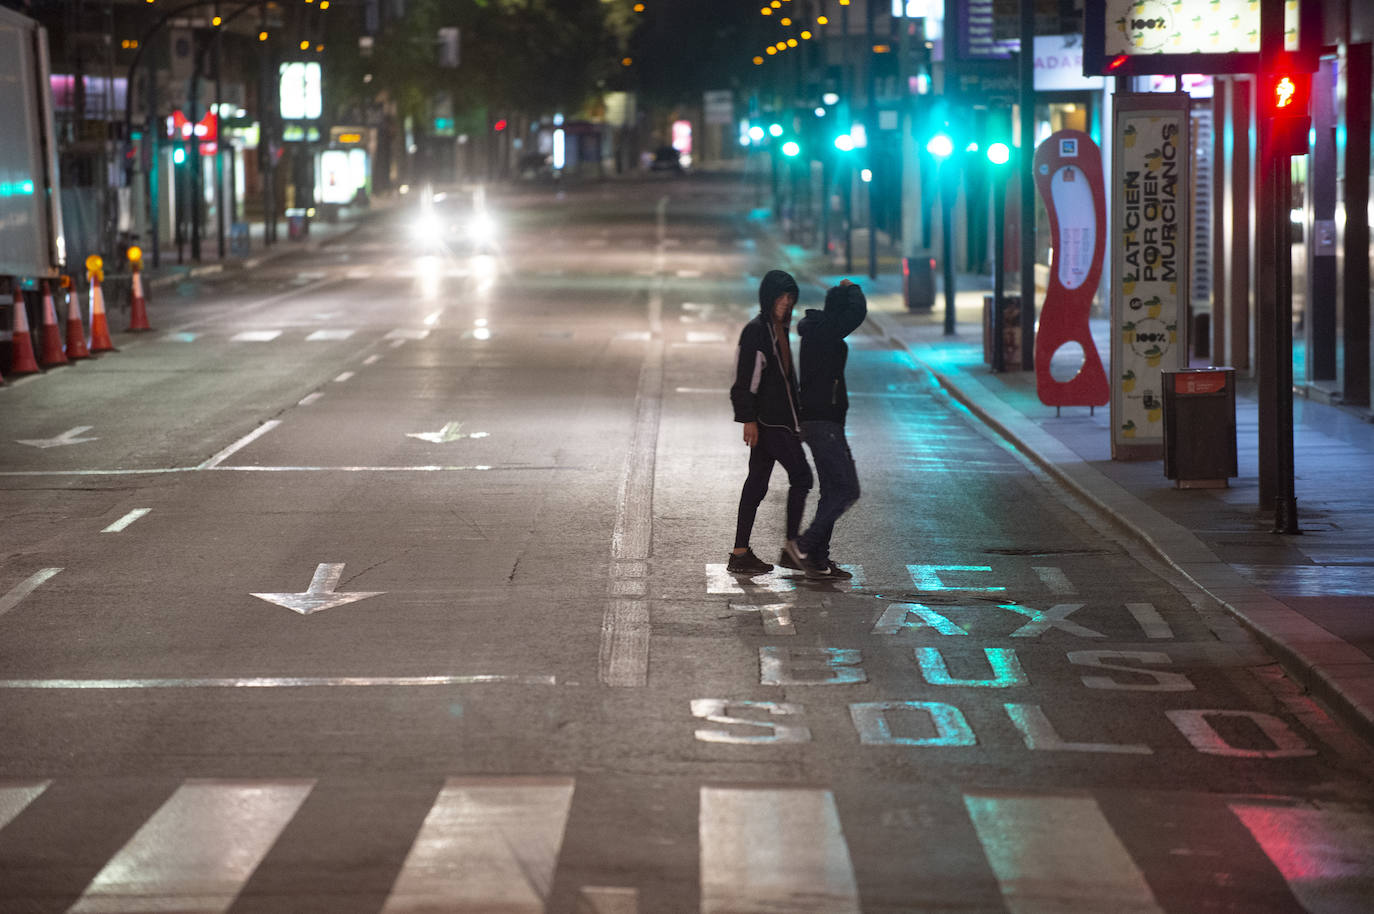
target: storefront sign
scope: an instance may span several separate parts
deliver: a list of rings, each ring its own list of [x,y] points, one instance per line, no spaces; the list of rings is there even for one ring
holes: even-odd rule
[[[1034,40],[1034,82],[1036,91],[1058,91],[1099,90],[1105,87],[1105,76],[1084,76],[1082,36],[1075,34],[1063,35],[1037,35]]]
[[[1162,370],[1187,367],[1185,334],[1190,270],[1188,96],[1118,96],[1115,110],[1112,177],[1111,286],[1113,356],[1112,411],[1112,451],[1114,459],[1155,459],[1163,455]]]

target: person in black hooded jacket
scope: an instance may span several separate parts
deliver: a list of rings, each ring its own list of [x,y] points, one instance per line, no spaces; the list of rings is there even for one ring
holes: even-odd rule
[[[785,542],[783,564],[804,570],[808,579],[831,580],[853,577],[830,560],[830,543],[836,521],[861,495],[853,457],[845,437],[844,425],[848,406],[845,370],[849,348],[843,339],[860,326],[866,317],[866,299],[860,287],[846,279],[826,292],[824,310],[809,309],[797,326],[800,339],[800,408],[802,436],[811,451],[820,481],[820,498],[811,524],[798,538]]]
[[[766,494],[774,463],[781,463],[788,474],[789,486],[785,522],[786,541],[797,538],[807,496],[812,484],[812,474],[801,445],[799,395],[788,333],[792,312],[800,291],[794,278],[782,270],[772,270],[764,276],[759,288],[760,312],[741,331],[737,353],[736,376],[730,392],[735,421],[743,424],[743,440],[750,449],[748,474],[741,493],[737,518],[735,545],[728,559],[727,570],[738,574],[764,574],[774,567],[758,558],[749,546],[758,506]]]

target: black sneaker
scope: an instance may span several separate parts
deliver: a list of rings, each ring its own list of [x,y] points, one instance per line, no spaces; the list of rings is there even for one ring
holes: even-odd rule
[[[841,568],[832,561],[828,561],[824,563],[808,562],[806,569],[806,579],[816,581],[834,581],[851,579],[853,575]]]
[[[741,554],[730,553],[727,564],[727,571],[734,574],[757,575],[768,573],[774,570],[774,566],[763,561],[756,556],[751,549],[747,549],[745,553]]]
[[[802,553],[794,540],[786,540],[783,547],[777,564],[784,568],[800,571],[804,571],[806,555]]]

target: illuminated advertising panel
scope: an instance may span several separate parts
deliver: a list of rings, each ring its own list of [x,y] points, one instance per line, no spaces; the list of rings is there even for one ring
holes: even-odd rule
[[[1123,76],[1149,74],[1258,72],[1261,46],[1261,2],[1257,0],[1085,0],[1084,63],[1085,73]],[[1292,53],[1308,49],[1319,37],[1319,30],[1311,17],[1316,6],[1309,4],[1305,10],[1300,0],[1284,0],[1283,49]]]
[[[1110,246],[1112,253],[1111,309],[1112,319],[1112,454],[1114,459],[1157,459],[1163,455],[1163,371],[1187,367],[1185,330],[1188,307],[1190,264],[1189,98],[1183,94],[1118,95],[1114,112]]]
[[[319,62],[303,62],[298,61],[280,64],[280,116],[285,120],[318,119],[322,113],[322,87],[320,66]]]

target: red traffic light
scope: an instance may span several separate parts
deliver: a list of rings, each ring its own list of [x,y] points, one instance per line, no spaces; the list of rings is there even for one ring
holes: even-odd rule
[[[493,125],[494,131],[499,132],[504,131],[508,124],[507,119],[498,119]]]
[[[1307,73],[1283,72],[1265,74],[1263,101],[1266,115],[1273,117],[1301,117],[1308,115],[1311,80],[1311,75]]]

